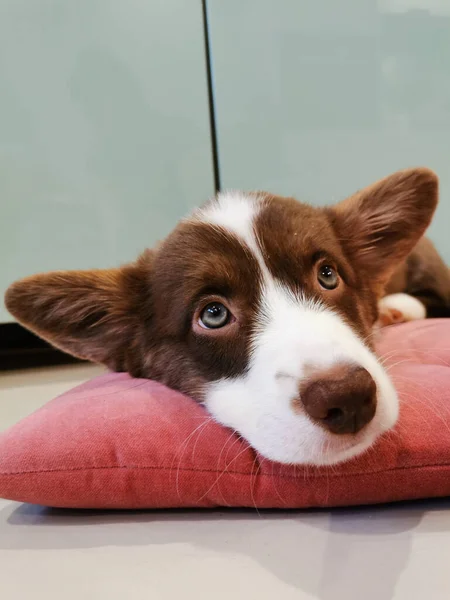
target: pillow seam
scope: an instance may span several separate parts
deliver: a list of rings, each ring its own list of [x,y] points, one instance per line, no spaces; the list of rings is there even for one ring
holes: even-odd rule
[[[155,470],[176,472],[207,473],[213,473],[221,475],[245,475],[254,477],[254,472],[240,471],[227,471],[221,472],[215,469],[198,469],[183,467],[176,469],[164,466],[148,466],[127,465],[123,466],[103,466],[83,467],[68,469],[55,469],[2,472],[0,472],[0,476],[30,475],[37,474],[53,474],[70,473],[83,471],[106,470]],[[333,478],[346,478],[375,475],[383,473],[391,473],[401,471],[406,471],[416,469],[428,469],[437,467],[450,468],[450,463],[425,464],[399,467],[375,471],[359,471],[352,473],[330,473],[314,475],[309,481],[316,479]],[[279,478],[293,480],[299,479],[297,475],[276,474],[278,475],[260,473],[257,477],[268,477],[272,479]]]

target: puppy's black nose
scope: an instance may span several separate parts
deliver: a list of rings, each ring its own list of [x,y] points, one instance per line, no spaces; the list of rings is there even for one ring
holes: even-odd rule
[[[318,423],[331,432],[337,434],[355,434],[372,420],[376,411],[376,385],[373,379],[366,369],[353,365],[339,365],[327,370],[314,372],[301,386],[300,393],[300,399],[308,415]]]

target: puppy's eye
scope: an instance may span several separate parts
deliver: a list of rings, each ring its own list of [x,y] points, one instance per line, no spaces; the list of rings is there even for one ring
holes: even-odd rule
[[[334,268],[328,265],[322,265],[318,271],[317,278],[320,284],[324,289],[329,290],[335,289],[338,286],[339,280],[338,274]]]
[[[229,322],[231,314],[229,310],[222,304],[218,302],[214,302],[209,304],[205,307],[201,313],[200,318],[200,325],[208,329],[215,329],[220,328],[224,326]]]

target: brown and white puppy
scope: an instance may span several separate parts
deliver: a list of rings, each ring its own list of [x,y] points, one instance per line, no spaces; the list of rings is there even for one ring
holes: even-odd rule
[[[415,293],[432,307],[439,300],[431,265],[436,259],[431,250],[419,285],[415,283],[419,250],[413,251],[430,222],[438,200],[438,179],[432,171],[419,168],[397,172],[330,208],[318,208],[266,193],[223,192],[180,224],[157,249],[146,251],[136,262],[116,269],[51,273],[32,276],[13,284],[6,293],[6,306],[19,322],[65,351],[137,377],[153,378],[202,402],[217,421],[236,430],[265,457],[285,463],[308,464],[333,464],[361,453],[396,422],[399,402],[392,383],[373,352],[371,331],[378,318],[378,303],[385,291]],[[448,306],[449,292],[448,272],[438,260],[437,275],[446,278],[446,298],[439,302]],[[392,306],[383,313],[392,317]]]

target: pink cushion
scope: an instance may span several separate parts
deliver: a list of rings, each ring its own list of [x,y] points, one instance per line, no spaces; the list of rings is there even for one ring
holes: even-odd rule
[[[124,374],[109,374],[95,379],[57,398],[0,436],[0,497],[58,507],[111,508],[136,508],[246,506],[291,508],[358,504],[450,495],[450,320],[430,320],[390,328],[384,331],[378,351],[389,360],[401,400],[401,419],[395,431],[387,435],[369,452],[349,463],[330,469],[280,466],[261,459],[255,452],[228,430],[213,422],[203,408],[191,400],[152,381],[132,379]]]

